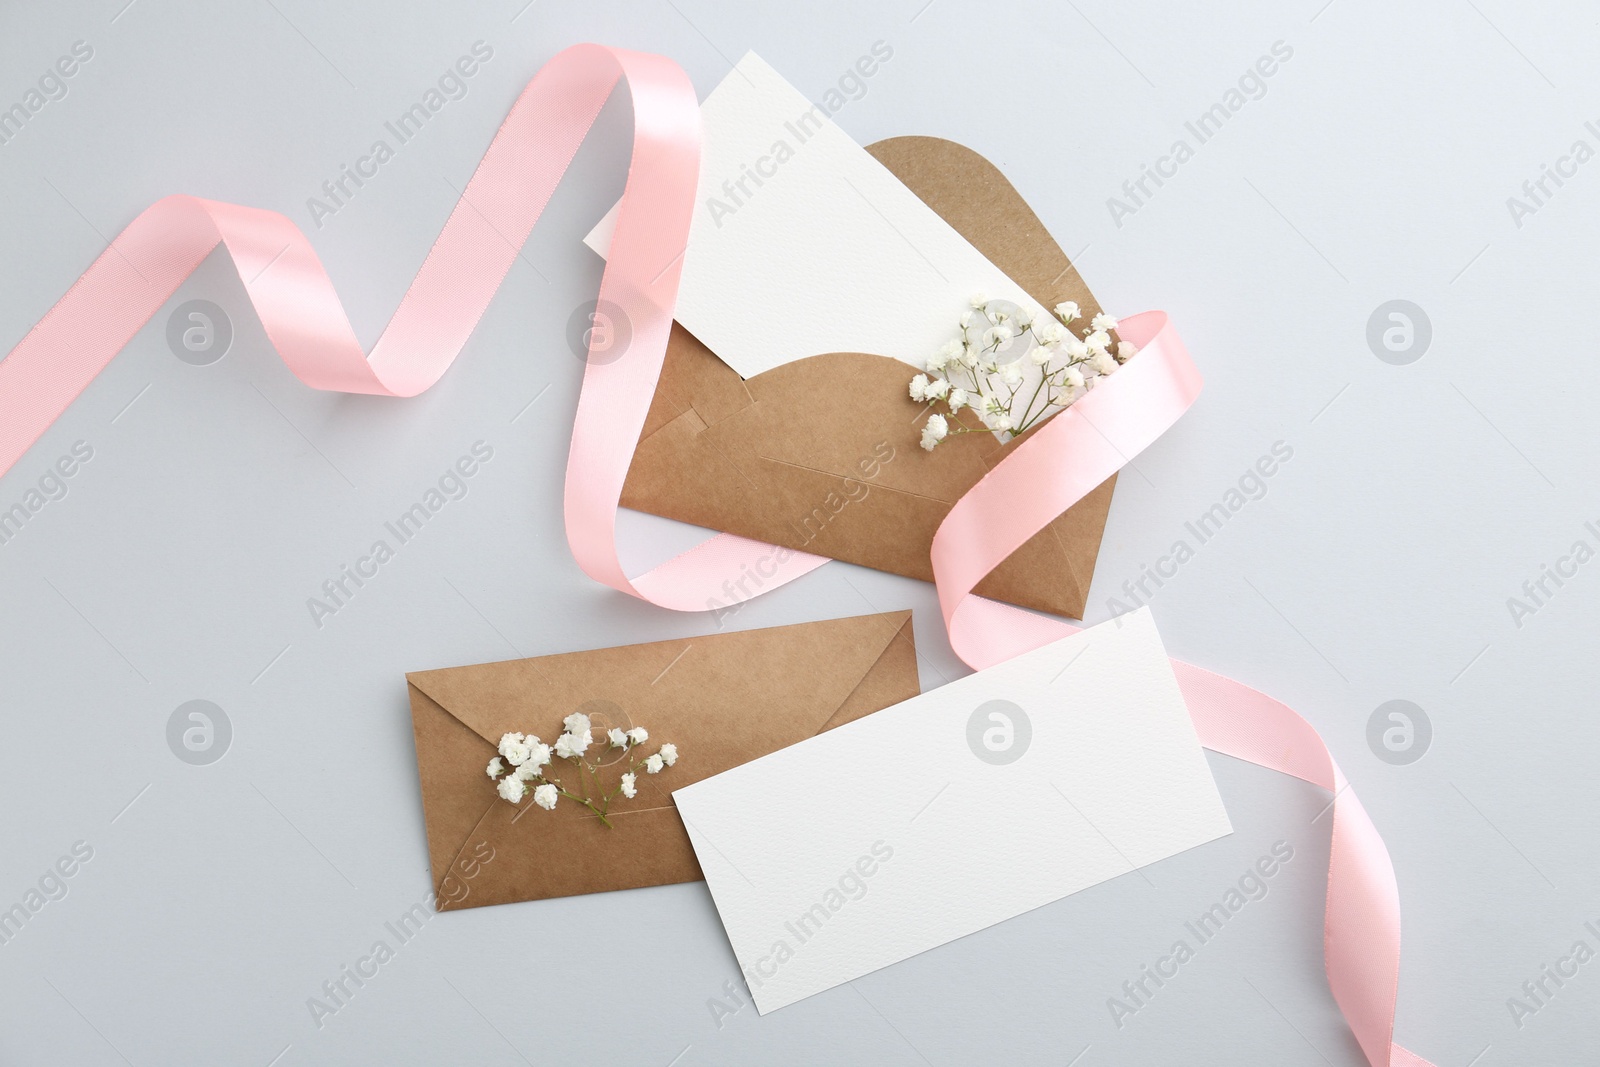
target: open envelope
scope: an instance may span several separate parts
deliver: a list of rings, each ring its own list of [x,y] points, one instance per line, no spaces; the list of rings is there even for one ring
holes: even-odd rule
[[[758,56],[747,53],[701,104],[703,152],[697,197],[663,372],[621,496],[623,506],[924,580],[931,580],[932,536],[954,503],[1019,443],[1001,444],[968,409],[954,418],[975,433],[950,436],[931,454],[917,447],[924,407],[907,396],[910,377],[950,338],[975,292],[1013,301],[1038,319],[1061,301],[1075,301],[1086,323],[1101,310],[1075,269],[1012,185],[981,156],[952,142],[926,137],[893,138],[864,149]],[[1019,548],[976,588],[982,596],[1081,618],[1115,480],[1109,479]],[[627,345],[627,318],[597,307],[592,342]],[[618,214],[614,208],[584,240],[606,256]]]
[[[670,792],[919,694],[910,611],[889,613],[407,674],[432,871],[441,910],[698,880],[703,876]],[[553,740],[565,716],[579,709],[590,715],[597,738],[612,726],[648,728],[651,752],[661,742],[675,742],[682,753],[676,765],[658,775],[638,774],[638,797],[612,806],[609,829],[577,803],[564,799],[550,812],[525,801],[517,807],[499,798],[485,770],[505,732],[530,732]]]
[[[955,501],[1016,446],[979,432],[950,438],[930,453],[916,447],[922,407],[907,400],[907,383],[914,371],[900,360],[864,353],[797,353],[794,360],[745,380],[681,325],[674,324],[657,392],[620,500],[626,507],[931,582],[930,549],[934,533]],[[867,151],[1046,309],[1068,299],[1079,303],[1086,321],[1101,309],[1075,269],[1013,186],[985,158],[953,142],[927,137],[900,137],[870,145]],[[1111,498],[1113,476],[1025,543],[975,589],[982,596],[1070,617],[1081,618]]]

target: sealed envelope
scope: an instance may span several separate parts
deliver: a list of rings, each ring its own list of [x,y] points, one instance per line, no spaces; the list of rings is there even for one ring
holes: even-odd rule
[[[431,864],[441,910],[698,880],[703,876],[669,792],[917,695],[919,687],[910,611],[888,613],[407,674]],[[647,727],[653,744],[675,743],[681,754],[675,765],[658,775],[638,774],[638,796],[609,812],[609,828],[576,802],[561,801],[553,811],[500,799],[485,769],[508,731],[556,738],[564,718],[577,710],[588,715],[599,738],[610,728]]]

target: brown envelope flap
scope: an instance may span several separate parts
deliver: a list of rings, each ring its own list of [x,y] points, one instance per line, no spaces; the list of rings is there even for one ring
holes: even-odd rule
[[[565,715],[598,702],[613,703],[630,722],[597,722],[596,726],[646,726],[656,742],[672,740],[666,733],[675,729],[714,739],[719,753],[756,746],[763,752],[795,743],[818,732],[911,622],[909,610],[609,648],[407,674],[407,680],[494,747],[505,732],[533,732],[553,743]],[[718,773],[737,762],[704,773]]]
[[[914,695],[918,690],[909,611],[413,674],[409,675],[430,853],[441,908],[472,906],[697,879],[700,873],[669,796],[672,790]],[[552,812],[515,808],[495,797],[483,771],[502,732],[531,729],[552,741],[565,714],[580,707],[594,715],[598,742],[603,724],[647,726],[652,736],[641,751],[654,752],[663,741],[675,741],[683,752],[677,765],[656,776],[639,773],[639,797],[619,805],[612,830],[592,825],[593,815],[566,799]],[[468,880],[450,870],[464,862],[476,872],[465,897],[450,899]],[[496,855],[492,864],[474,865],[467,855],[487,848]],[[563,856],[560,865],[540,864],[537,857],[555,851]],[[613,786],[621,766],[601,770],[602,780]],[[571,775],[570,764],[557,760],[560,775]]]

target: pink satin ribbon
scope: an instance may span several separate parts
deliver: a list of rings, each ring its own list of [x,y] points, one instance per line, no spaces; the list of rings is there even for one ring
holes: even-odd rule
[[[633,338],[623,357],[587,363],[569,453],[564,500],[568,543],[582,570],[598,581],[662,607],[689,612],[719,607],[723,582],[764,564],[778,567],[765,592],[828,562],[825,558],[723,534],[639,577],[626,577],[615,549],[615,522],[622,488],[662,367],[695,198],[700,156],[699,109],[693,87],[676,63],[659,56],[583,43],[554,56],[519,96],[373,351],[365,356],[310,242],[291,221],[273,212],[184,196],[164,197],[136,218],[0,364],[0,475],[11,468],[216,246],[226,246],[268,337],[295,375],[315,389],[411,397],[433,385],[456,359],[617,81],[626,81],[636,118],[632,162],[599,295],[627,313]],[[1124,319],[1119,332],[1141,352],[1104,384],[1047,423],[956,504],[934,538],[932,564],[953,649],[978,670],[1071,633],[1078,628],[972,595],[981,579],[1030,537],[1161,436],[1194,401],[1202,379],[1163,313]],[[1203,742],[1209,748],[1302,778],[1333,792],[1333,835],[1325,927],[1325,966],[1333,993],[1372,1067],[1430,1067],[1426,1061],[1391,1041],[1399,965],[1399,903],[1393,870],[1384,844],[1315,730],[1287,707],[1239,683],[1174,660],[1174,667]]]
[[[1122,320],[1117,331],[1140,351],[1110,378],[1044,425],[957,502],[933,538],[932,561],[941,607],[954,651],[977,670],[1075,633],[1081,628],[971,594],[974,587],[1023,543],[1154,442],[1190,407],[1201,389],[1201,377],[1164,312],[1148,312]],[[1248,686],[1176,659],[1171,663],[1204,747],[1303,779],[1333,792],[1333,828],[1325,919],[1325,967],[1332,993],[1373,1067],[1432,1067],[1427,1061],[1392,1041],[1400,955],[1400,905],[1392,863],[1381,837],[1315,729],[1285,705]]]

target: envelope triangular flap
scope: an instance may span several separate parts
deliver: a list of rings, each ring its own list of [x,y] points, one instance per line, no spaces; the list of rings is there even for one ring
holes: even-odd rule
[[[565,715],[595,702],[614,704],[625,715],[665,741],[673,730],[718,737],[717,750],[743,749],[745,740],[765,751],[774,747],[774,726],[787,729],[777,748],[815,734],[829,721],[910,622],[910,612],[897,612],[562,654],[407,674],[408,681],[493,747],[505,732],[535,732],[552,742]]]

